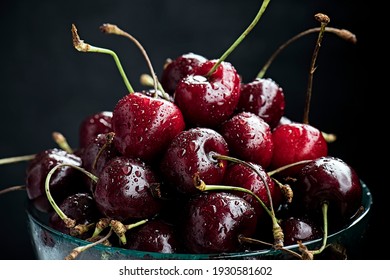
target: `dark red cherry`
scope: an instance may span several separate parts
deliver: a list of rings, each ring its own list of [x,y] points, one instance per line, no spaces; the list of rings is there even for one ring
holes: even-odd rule
[[[266,121],[270,126],[272,130],[279,122],[280,118],[283,116],[285,109],[285,99],[283,89],[273,80],[269,78],[257,78],[251,82],[241,84],[241,90],[239,102],[237,106],[237,110],[251,112],[257,115]]]
[[[271,162],[273,151],[273,145],[271,128],[268,123],[258,116],[249,112],[240,112],[233,116],[228,120],[224,122],[218,130],[225,139],[228,144],[230,154],[235,157],[239,158],[242,160],[252,162],[260,165],[264,168],[267,168]]]
[[[162,177],[167,184],[169,186],[180,193],[185,194],[192,194],[199,191],[194,184],[194,179],[196,175],[207,184],[217,184],[221,183],[226,169],[226,161],[222,160],[213,160],[211,153],[213,152],[224,155],[228,155],[228,146],[224,138],[219,133],[212,129],[206,128],[191,128],[180,133],[173,139],[166,151],[160,163],[160,172]]]
[[[82,166],[82,161],[80,157],[60,149],[55,148],[42,151],[37,154],[34,159],[30,161],[26,170],[26,188],[28,199],[35,201],[35,205],[41,210],[46,211],[52,208],[49,205],[45,191],[45,184],[46,178],[51,169],[60,164],[68,164],[80,167]],[[55,200],[61,200],[71,194],[85,189],[86,187],[82,178],[83,174],[79,171],[72,167],[64,166],[54,172],[51,177],[49,190]]]
[[[67,197],[58,205],[62,212],[66,215],[71,219],[75,220],[76,225],[88,225],[97,222],[100,217],[100,214],[96,206],[94,199],[90,193],[76,193]],[[59,216],[55,211],[49,218],[49,226],[63,233],[70,235],[70,230]],[[75,237],[84,239],[89,238],[91,233],[89,230]]]
[[[144,224],[131,230],[127,231],[127,244],[124,246],[128,249],[151,252],[166,253],[177,253],[182,251],[180,242],[178,238],[178,234],[175,226],[161,219],[155,219],[151,220]]]
[[[205,127],[214,128],[220,125],[224,121],[228,119],[234,112],[238,103],[240,95],[240,78],[236,70],[233,65],[227,62],[222,62],[209,77],[205,77],[217,61],[215,60],[210,60],[203,63],[196,69],[193,74],[187,76],[178,82],[174,96],[175,102],[183,113],[187,125],[193,127]]]
[[[104,134],[100,134],[95,137],[94,141],[88,144],[82,151],[80,155],[83,164],[83,168],[87,171],[99,177],[100,172],[108,161],[115,157],[119,156],[120,154],[116,149],[112,142],[114,135],[113,133],[108,133]],[[84,176],[87,185],[91,187],[92,192],[94,187],[96,183],[87,176]]]
[[[195,70],[199,65],[207,60],[206,58],[200,55],[196,54],[190,52],[182,55],[174,59],[175,60],[168,59],[165,64],[162,72],[160,81],[162,86],[165,91],[171,95],[173,95],[177,85],[178,81],[187,76],[188,75],[193,74]]]
[[[102,134],[107,133],[112,131],[111,121],[113,112],[109,111],[102,111],[91,115],[87,116],[81,123],[79,127],[79,148],[83,148],[87,146],[91,142],[93,142],[95,138],[98,134]]]
[[[234,186],[244,188],[250,190],[262,200],[267,207],[270,207],[270,200],[268,194],[267,185],[272,199],[273,206],[276,211],[283,201],[283,196],[279,186],[275,184],[271,177],[267,173],[263,167],[257,164],[252,163],[252,165],[255,170],[245,165],[239,164],[232,164],[228,165],[223,181],[224,185]],[[250,203],[255,209],[259,219],[271,219],[254,196],[250,194],[238,191],[236,195],[242,197]]]
[[[290,164],[305,160],[311,160],[328,155],[328,145],[321,131],[309,124],[299,123],[288,123],[277,126],[272,133],[272,138],[274,146],[272,161],[271,160],[270,168],[275,169]],[[289,174],[291,175],[297,172],[302,166],[295,166],[297,167],[290,168],[284,171],[284,174]]]
[[[362,189],[361,182],[355,170],[343,160],[330,156],[325,157],[321,157],[310,162],[303,167],[297,175],[297,180],[294,186],[295,202],[298,206],[303,208],[303,211],[312,215],[317,215],[322,212],[321,208],[324,203],[328,203],[328,215],[329,225],[334,227],[345,225],[357,212],[361,206],[362,194]]]
[[[184,210],[183,225],[183,241],[189,252],[192,253],[202,254],[236,252],[241,250],[242,246],[239,240],[239,236],[252,237],[256,230],[257,220],[257,216],[254,209],[251,204],[241,197],[231,193],[221,192],[206,192],[194,196],[189,200],[188,204]]]
[[[161,156],[174,137],[185,128],[183,116],[178,107],[173,103],[164,99],[151,97],[144,94],[135,92],[127,95],[120,99],[113,112],[112,124],[115,135],[114,140],[114,144],[117,150],[123,155],[128,157],[139,158],[144,161],[149,163]]]
[[[159,184],[159,179],[150,167],[140,160],[119,156],[108,161],[100,173],[93,195],[100,212],[107,217],[121,221],[126,221],[130,219],[140,219],[149,218],[159,213],[162,207],[162,200],[154,196],[151,190],[153,184]]]
[[[299,241],[304,242],[321,238],[324,236],[319,226],[313,219],[306,217],[290,217],[281,221],[281,226],[283,230],[284,236],[284,244],[285,246],[297,244]]]

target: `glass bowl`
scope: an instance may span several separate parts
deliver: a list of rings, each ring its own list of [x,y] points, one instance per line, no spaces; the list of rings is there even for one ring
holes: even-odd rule
[[[95,260],[123,260],[166,259],[185,260],[208,259],[288,259],[293,256],[281,250],[267,249],[235,253],[213,254],[169,254],[139,251],[101,245],[97,245],[79,254],[76,259]],[[28,227],[34,249],[37,259],[48,260],[60,260],[65,258],[76,247],[89,244],[89,242],[62,233],[49,227],[47,223],[48,218],[46,214],[36,209],[31,203],[27,203],[27,207]],[[361,248],[362,240],[364,239],[369,220],[370,212],[372,205],[372,197],[370,191],[366,185],[362,182],[363,195],[362,200],[362,204],[364,210],[358,218],[344,228],[328,236],[328,244],[332,244],[331,248],[343,248],[349,259],[354,256],[358,255]],[[318,249],[322,244],[323,239],[318,239],[303,243],[310,249]],[[297,244],[284,247],[295,252],[300,252]]]

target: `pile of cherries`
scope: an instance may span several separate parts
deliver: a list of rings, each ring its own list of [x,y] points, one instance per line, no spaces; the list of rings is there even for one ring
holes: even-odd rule
[[[322,238],[350,223],[360,211],[362,196],[362,185],[356,173],[345,161],[327,154],[329,141],[324,133],[306,122],[293,122],[284,115],[285,102],[283,89],[273,79],[256,77],[252,82],[244,83],[234,66],[225,60],[211,59],[192,53],[188,53],[166,61],[159,80],[154,76],[154,87],[149,90],[134,91],[124,76],[129,92],[119,100],[114,108],[87,116],[79,126],[79,146],[74,150],[62,140],[57,148],[48,149],[36,154],[30,161],[26,174],[26,190],[29,198],[39,210],[50,214],[50,226],[58,231],[93,242],[130,249],[152,252],[198,254],[221,254],[263,249],[284,250],[286,245],[300,244],[301,254],[291,251],[291,255],[298,258],[312,258],[324,250],[310,251],[303,245],[305,241]],[[87,52],[99,49],[83,42],[72,25],[73,43],[77,50]],[[111,25],[105,25],[104,31],[113,33]]]

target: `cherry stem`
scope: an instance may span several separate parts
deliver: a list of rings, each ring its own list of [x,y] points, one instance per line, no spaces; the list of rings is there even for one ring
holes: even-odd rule
[[[144,48],[136,38],[130,34],[124,31],[117,26],[112,24],[107,23],[100,26],[100,30],[105,33],[109,34],[113,34],[126,37],[132,41],[140,50],[146,61],[150,71],[153,80],[153,84],[155,92],[154,96],[155,98],[158,96],[157,89],[159,88],[161,92],[162,92],[165,99],[169,100],[169,97],[165,92],[162,87],[159,87],[159,84],[158,79],[151,62]]]
[[[76,247],[78,248],[73,249],[71,253],[63,259],[68,260],[73,260],[81,253],[99,244],[101,244],[107,240],[112,234],[112,229],[110,229],[110,230],[107,234],[107,235],[94,242],[87,245]]]
[[[323,240],[322,246],[317,250],[309,251],[314,255],[319,254],[323,252],[327,245],[328,229],[327,212],[328,214],[328,202],[323,202],[322,205],[323,224],[324,229],[322,230],[324,231]]]
[[[299,165],[302,165],[310,162],[313,160],[303,160],[294,163],[288,164],[284,166],[278,168],[274,170],[268,172],[268,175],[271,177],[277,173],[281,172],[289,168]]]
[[[140,77],[140,83],[145,86],[154,86],[154,81],[153,77],[148,74],[142,74]],[[165,99],[169,100],[169,96],[164,90],[160,82],[158,82],[157,89],[161,92],[163,93]]]
[[[289,45],[294,42],[300,38],[312,33],[316,33],[320,31],[322,29],[319,27],[315,27],[317,28],[312,28],[304,31],[296,35],[288,40],[284,43],[272,54],[263,67],[257,75],[259,79],[263,78],[266,72],[272,63],[279,54],[282,51]],[[332,33],[336,35],[345,40],[355,44],[357,41],[355,34],[354,34],[347,30],[330,27],[326,27],[324,31],[327,32]]]
[[[117,235],[122,245],[126,245],[127,243],[126,232],[129,230],[144,224],[149,221],[147,220],[149,219],[144,219],[137,222],[127,225],[125,225],[121,222],[117,220],[111,220],[110,222],[110,226]]]
[[[109,145],[111,145],[114,138],[115,134],[114,132],[108,132],[106,136],[106,141],[101,149],[100,148],[96,156],[92,165],[92,170],[96,170],[97,163],[101,155]]]
[[[48,173],[46,177],[45,184],[45,192],[49,202],[53,208],[60,218],[64,221],[65,225],[69,228],[73,228],[76,224],[75,220],[69,218],[60,208],[56,203],[53,198],[50,192],[50,181],[51,177],[57,169],[68,166],[76,169],[84,173],[96,182],[98,181],[98,177],[97,177],[91,173],[80,167],[70,164],[62,163],[64,164],[59,164],[52,168]]]
[[[76,26],[72,23],[72,30],[71,28],[72,33],[73,45],[75,49],[81,52],[92,52],[108,54],[112,56],[113,57],[117,67],[124,82],[130,94],[134,93],[134,91],[127,77],[120,61],[116,53],[111,50],[103,48],[93,46],[84,42],[84,41],[80,39],[79,35],[78,35]]]
[[[315,19],[321,23],[320,31],[318,35],[317,41],[313,52],[310,69],[309,74],[307,89],[304,112],[303,121],[304,125],[309,123],[309,115],[311,98],[312,92],[313,76],[316,69],[316,62],[322,41],[326,26],[330,21],[329,17],[327,15],[320,13],[315,14]]]
[[[265,11],[267,7],[270,2],[270,0],[264,0],[258,12],[252,22],[236,40],[225,52],[218,60],[206,75],[206,78],[210,77],[215,71],[218,67],[233,51],[243,40],[250,32],[256,25]]]
[[[29,161],[35,158],[36,155],[35,154],[31,154],[31,155],[18,156],[5,158],[0,159],[0,165],[14,163],[25,161]]]
[[[273,244],[263,241],[248,237],[242,236],[241,235],[238,237],[240,242],[242,242],[259,245],[265,245],[269,246],[274,247]],[[299,254],[289,249],[282,247],[278,248],[274,248],[288,253],[298,258],[298,259],[302,259],[302,256]]]
[[[53,132],[52,135],[53,140],[54,140],[61,149],[67,152],[72,154],[73,153],[73,149],[72,149],[64,136],[59,132]]]
[[[25,185],[22,185],[18,186],[14,186],[6,188],[7,189],[0,190],[0,195],[2,195],[6,193],[15,191],[24,190],[22,191],[26,190],[26,186]]]
[[[272,217],[272,213],[261,199],[254,193],[250,190],[242,187],[223,185],[209,185],[205,184],[202,180],[202,183],[196,186],[199,190],[204,191],[235,191],[244,192],[249,194],[255,197],[255,198],[261,205],[268,214]]]

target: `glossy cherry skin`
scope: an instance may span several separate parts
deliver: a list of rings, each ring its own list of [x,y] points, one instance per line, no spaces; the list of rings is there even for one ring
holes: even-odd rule
[[[173,95],[176,88],[177,84],[180,80],[188,75],[193,74],[195,70],[199,65],[207,60],[206,58],[200,55],[189,52],[178,57],[173,60],[168,59],[165,64],[162,72],[160,82],[165,91],[171,95]]]
[[[85,170],[90,172],[96,176],[98,176],[105,165],[108,161],[115,157],[120,156],[120,153],[116,149],[112,142],[114,136],[110,132],[105,134],[100,134],[95,137],[94,141],[88,144],[82,151],[80,155],[82,161],[82,165]],[[91,187],[90,189],[91,193],[96,183],[92,179],[85,175],[85,180],[87,185]]]
[[[161,219],[155,219],[149,221],[143,225],[138,227],[134,228],[127,232],[127,243],[124,248],[135,250],[149,252],[168,253],[177,253],[182,251],[181,244],[179,240],[177,231],[176,226],[165,221]]]
[[[272,160],[269,168],[275,169],[290,164],[305,160],[311,160],[328,155],[328,145],[321,131],[309,124],[297,123],[288,123],[277,126],[273,131],[272,136],[274,147]],[[299,166],[287,169],[282,173],[286,175],[293,175],[303,166],[299,165]]]
[[[97,208],[94,200],[91,194],[84,192],[73,194],[67,197],[58,205],[61,210],[71,219],[75,220],[76,225],[87,225],[92,223],[96,223],[100,217],[100,214]],[[49,226],[61,232],[66,234],[71,235],[70,230],[59,216],[55,211],[49,218]],[[90,231],[77,236],[76,237],[84,239],[88,238],[92,235]]]
[[[82,161],[80,157],[60,149],[54,148],[42,151],[37,154],[34,159],[29,162],[26,171],[26,189],[28,198],[35,201],[37,207],[43,211],[47,211],[51,209],[51,206],[49,205],[45,191],[45,183],[48,173],[56,166],[64,163],[79,167],[82,167]],[[66,166],[56,170],[51,176],[49,189],[52,196],[58,203],[67,196],[80,190],[85,190],[86,187],[82,178],[84,176],[81,172],[70,166]]]
[[[107,133],[112,131],[112,127],[111,122],[113,113],[110,111],[102,111],[91,115],[87,116],[81,123],[79,127],[79,148],[83,148],[87,146],[91,142],[93,142],[95,138],[98,134]]]
[[[154,196],[151,190],[153,184],[159,184],[159,179],[150,167],[140,160],[120,156],[110,160],[104,167],[101,172],[93,194],[96,203],[99,210],[104,216],[124,222],[130,219],[140,219],[149,218],[159,213],[162,207],[162,200]]]
[[[199,254],[204,253],[208,254],[215,253],[224,253],[241,251],[242,247],[239,241],[239,235],[252,238],[256,230],[257,220],[257,216],[253,207],[246,200],[241,197],[231,193],[221,192],[216,192],[207,192],[193,196],[184,210],[184,215],[182,227],[183,229],[183,242],[190,253],[195,253]]]
[[[127,95],[120,99],[114,108],[112,121],[113,131],[115,133],[114,142],[116,149],[123,155],[129,157],[139,158],[144,161],[150,163],[162,154],[175,136],[185,128],[185,124],[183,116],[178,107],[173,103],[164,99],[151,97],[144,94],[135,92]]]
[[[189,127],[205,127],[214,128],[218,126],[224,121],[228,119],[234,112],[238,103],[240,95],[240,78],[236,70],[233,65],[227,62],[223,62],[217,67],[216,71],[207,78],[205,77],[217,61],[215,60],[210,60],[205,62],[195,69],[194,74],[186,76],[178,82],[174,96],[175,102],[183,113],[186,122]]]
[[[212,129],[206,128],[192,128],[182,132],[175,137],[167,149],[160,163],[160,173],[167,185],[171,188],[182,194],[193,194],[199,192],[193,183],[196,175],[207,184],[218,184],[222,181],[226,168],[226,161],[222,160],[215,160],[211,157],[213,152],[223,155],[228,155],[228,146],[224,138],[219,133]]]
[[[322,238],[323,234],[318,225],[314,221],[314,220],[307,217],[290,217],[281,221],[281,225],[284,235],[284,244],[285,246],[298,244],[298,240],[304,242],[317,239]]]
[[[283,89],[273,80],[269,78],[257,78],[249,83],[241,83],[241,90],[239,102],[236,109],[240,112],[242,111],[251,112],[257,115],[266,121],[270,126],[272,130],[279,122],[280,118],[283,116],[285,109],[285,98]]]
[[[357,213],[362,202],[362,188],[360,180],[356,172],[352,167],[342,160],[336,157],[328,156],[326,157],[321,157],[312,161],[304,166],[297,175],[297,180],[294,189],[295,199],[295,203],[298,207],[302,207],[304,212],[321,217],[323,203],[328,203],[328,215],[329,225],[335,227],[344,225]]]
[[[228,120],[224,122],[218,130],[225,139],[228,144],[229,150],[231,155],[245,161],[253,162],[262,166],[263,168],[267,168],[271,163],[273,152],[273,144],[271,128],[268,123],[258,116],[249,112],[241,112],[234,115]]]
[[[223,185],[235,186],[247,189],[251,191],[262,200],[267,207],[270,207],[270,200],[268,194],[267,187],[268,186],[272,199],[273,206],[276,211],[283,200],[283,196],[279,186],[275,184],[271,177],[267,173],[264,168],[257,164],[252,163],[254,170],[242,164],[232,164],[228,165],[223,181]],[[247,200],[254,208],[257,214],[259,220],[262,219],[270,220],[270,218],[261,205],[253,195],[243,192],[237,191],[235,194]],[[265,182],[267,186],[264,183]]]

